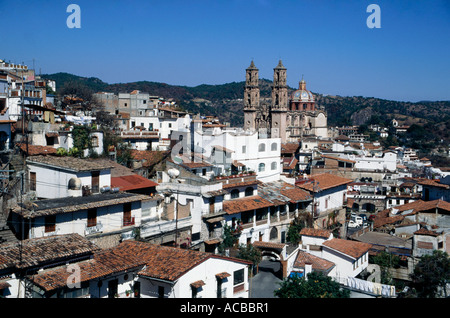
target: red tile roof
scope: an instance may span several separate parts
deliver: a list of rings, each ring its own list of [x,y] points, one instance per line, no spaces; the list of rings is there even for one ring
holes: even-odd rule
[[[371,249],[372,244],[365,243],[335,238],[334,239],[328,240],[323,243],[322,245],[338,251],[354,258],[359,258]]]
[[[53,147],[49,146],[29,145],[23,144],[23,143],[18,147],[25,153],[29,156],[44,155],[56,155],[57,151],[57,149]]]
[[[59,235],[32,239],[22,240],[22,247],[20,243],[5,243],[0,245],[0,269],[13,267],[22,268],[37,266],[54,261],[66,260],[71,258],[92,255],[93,252],[99,249],[97,246],[78,234],[69,234],[65,235]]]
[[[320,237],[328,239],[330,237],[331,233],[331,231],[323,229],[305,228],[304,228],[300,231],[300,235],[311,236],[316,237]]]
[[[253,210],[267,207],[275,205],[267,200],[257,195],[254,196],[246,197],[245,198],[235,199],[223,202],[223,210],[228,214],[233,214],[241,212]]]
[[[132,175],[116,177],[111,177],[111,185],[113,188],[118,187],[120,191],[127,191],[131,190],[147,188],[152,187],[156,187],[158,184],[146,178],[136,174]]]
[[[351,183],[353,180],[334,175],[333,174],[323,173],[324,174],[313,175],[309,177],[311,178],[306,179],[302,179],[296,182],[296,186],[311,192],[317,192],[328,189]]]
[[[328,271],[334,267],[336,265],[332,262],[324,259],[311,254],[304,251],[299,250],[296,259],[294,263],[294,267],[300,268],[304,268],[306,264],[310,264],[312,265],[312,269],[316,271]]]
[[[421,212],[427,212],[425,211],[440,209],[446,211],[450,211],[450,202],[438,199],[438,200],[429,201],[425,201],[419,200],[395,207],[393,208],[399,211],[398,213],[401,213],[410,210],[412,210],[410,214],[415,214]]]
[[[429,179],[425,180],[418,182],[418,184],[428,186],[438,187],[446,189],[450,189],[450,185],[440,183],[440,180],[434,180]]]
[[[166,280],[173,281],[177,279],[194,267],[211,258],[216,258],[238,262],[245,264],[251,264],[250,262],[230,257],[223,257],[215,254],[177,248],[151,244],[143,242],[133,241],[124,241],[115,250],[120,255],[124,256],[131,255],[135,256],[144,261],[147,265],[137,274],[144,276]]]
[[[79,268],[80,282],[84,282],[117,273],[145,266],[145,261],[131,254],[125,257],[116,253],[115,247],[111,249],[100,250],[95,253],[93,259],[75,263]],[[67,266],[62,266],[64,267],[52,268],[38,273],[31,278],[34,283],[47,291],[65,287],[67,284],[67,280],[72,273]]]

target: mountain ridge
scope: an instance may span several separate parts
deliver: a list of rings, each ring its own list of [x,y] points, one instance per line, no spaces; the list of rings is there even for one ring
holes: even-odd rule
[[[245,81],[220,84],[202,84],[194,86],[173,85],[159,82],[147,81],[141,81],[109,84],[96,77],[85,77],[63,72],[58,73],[40,75],[44,78],[55,80],[57,84],[57,90],[72,82],[82,83],[94,92],[102,91],[116,93],[138,90],[166,98],[173,98],[181,107],[190,112],[218,116],[223,122],[228,122],[232,125],[243,125],[243,96]],[[431,125],[439,131],[450,129],[450,101],[433,101],[411,102],[389,100],[375,97],[327,95],[311,92],[315,95],[317,105],[325,107],[328,114],[328,126],[361,125],[372,123],[388,125],[391,120],[395,118],[400,124],[409,125],[415,124],[422,125]],[[270,102],[271,81],[267,79],[260,79],[260,95],[263,102]],[[297,88],[288,87],[289,94]],[[444,139],[450,138],[444,132]]]

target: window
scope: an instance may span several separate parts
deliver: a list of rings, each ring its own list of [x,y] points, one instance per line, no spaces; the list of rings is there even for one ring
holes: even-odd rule
[[[243,283],[244,281],[244,269],[239,269],[241,270],[234,271],[233,280],[233,285],[237,285]]]
[[[158,298],[164,298],[164,286],[158,286]]]
[[[265,145],[266,144],[262,143],[260,144],[259,145],[259,149],[258,147],[259,152],[264,152],[265,150]]]
[[[30,172],[30,191],[36,191],[36,172]]]
[[[92,136],[91,139],[92,147],[99,147],[99,141],[98,136]]]
[[[246,147],[244,144],[242,147],[242,153],[246,153]]]
[[[247,187],[245,190],[245,194],[246,198],[248,196],[252,196],[254,191],[255,190],[251,187]]]
[[[45,216],[45,233],[54,232],[56,229],[56,215]]]
[[[264,163],[260,163],[258,167],[258,171],[260,172],[264,172],[265,170],[265,164]]]
[[[272,143],[271,146],[271,151],[277,151],[277,143]]]
[[[88,209],[87,216],[87,227],[92,227],[97,225],[97,209],[95,208],[91,208],[93,209]]]
[[[123,226],[127,226],[132,225],[134,224],[133,219],[131,216],[131,203],[125,203],[123,206]]]
[[[92,178],[91,183],[91,189],[92,193],[98,193],[99,191],[99,180],[100,172],[98,171],[92,171],[91,174]]]
[[[239,190],[237,189],[233,189],[231,192],[231,199],[234,199],[239,198]]]
[[[277,163],[276,162],[272,162],[271,165],[271,170],[276,170],[277,168]]]

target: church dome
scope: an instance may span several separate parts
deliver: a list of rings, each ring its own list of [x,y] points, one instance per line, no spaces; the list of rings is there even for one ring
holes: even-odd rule
[[[312,93],[306,89],[306,82],[302,79],[299,84],[299,89],[295,91],[291,94],[291,101],[294,102],[314,102],[314,97]]]

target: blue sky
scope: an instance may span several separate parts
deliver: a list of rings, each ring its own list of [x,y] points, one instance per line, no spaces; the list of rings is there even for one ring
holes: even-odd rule
[[[450,100],[450,0],[344,0],[340,1],[322,0],[168,0],[130,1],[108,0],[0,1],[0,58],[17,63],[25,62],[43,73],[67,72],[82,76],[95,76],[109,83],[127,82],[146,80],[179,85],[219,84],[245,80],[245,70],[253,59],[260,72],[260,77],[272,79],[273,69],[281,58],[287,70],[289,86],[297,87],[303,74],[308,88],[317,93],[346,96],[361,96],[410,101],[429,100]],[[67,28],[67,6],[73,2],[81,7],[81,29]],[[373,3],[381,7],[381,29],[369,29],[365,21],[370,14],[366,12],[367,6]]]

